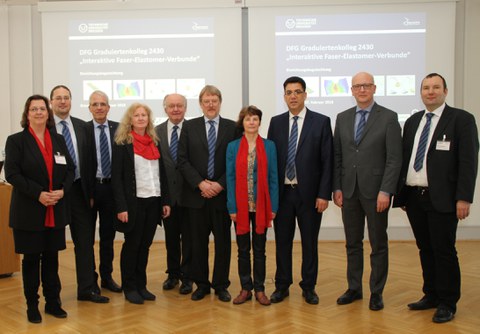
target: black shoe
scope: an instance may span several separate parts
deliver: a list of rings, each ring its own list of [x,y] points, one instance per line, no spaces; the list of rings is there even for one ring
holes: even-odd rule
[[[363,298],[362,293],[354,290],[349,289],[337,299],[337,304],[340,305],[344,305],[349,304],[355,301],[355,300],[359,300]]]
[[[210,289],[206,290],[202,288],[197,288],[193,293],[191,297],[191,300],[196,301],[203,299],[206,295],[210,294]]]
[[[443,323],[451,321],[454,317],[454,313],[449,309],[448,308],[443,306],[439,306],[433,316],[432,321],[436,323]]]
[[[60,304],[56,303],[50,303],[45,304],[45,313],[48,314],[49,314],[57,318],[66,318],[67,316],[67,312],[61,308]]]
[[[385,307],[384,306],[382,295],[381,295],[377,293],[372,293],[370,299],[369,306],[370,310],[376,311],[381,310]]]
[[[270,301],[273,303],[277,303],[282,302],[285,298],[289,296],[289,290],[287,289],[285,290],[275,290],[272,294],[270,298]]]
[[[131,290],[133,291],[124,291],[125,298],[131,303],[136,304],[144,304],[144,298],[135,290]]]
[[[97,282],[95,282],[92,289],[92,292],[96,294],[100,295],[101,293],[100,287],[98,286]]]
[[[319,303],[319,298],[316,292],[312,289],[313,290],[303,290],[302,295],[307,303],[313,305],[315,305]]]
[[[439,307],[438,306],[438,302],[434,301],[430,299],[426,296],[423,297],[423,298],[418,301],[407,305],[410,310],[425,310],[435,308]]]
[[[157,298],[156,297],[153,293],[149,292],[145,287],[145,289],[141,289],[138,291],[140,295],[144,300],[153,301]]]
[[[33,307],[28,307],[27,312],[27,317],[29,322],[34,323],[40,323],[42,322],[42,318],[37,306]]]
[[[103,296],[94,292],[92,292],[88,294],[78,295],[77,300],[82,301],[90,301],[96,303],[107,303],[109,302],[109,298],[105,296]]]
[[[230,302],[231,300],[231,296],[227,289],[219,289],[215,291],[215,293],[218,297],[219,300],[223,302]]]
[[[110,279],[104,280],[101,281],[101,287],[105,289],[109,290],[112,292],[118,293],[122,292],[122,288],[111,278]]]
[[[192,282],[188,280],[183,280],[181,285],[179,289],[179,293],[183,295],[186,295],[191,293],[193,289],[192,286]]]
[[[163,290],[170,290],[174,289],[177,284],[178,286],[179,280],[175,278],[168,278],[164,281],[163,286]]]

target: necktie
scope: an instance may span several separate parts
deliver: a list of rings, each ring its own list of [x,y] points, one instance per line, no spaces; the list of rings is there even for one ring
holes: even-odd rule
[[[357,130],[355,136],[355,141],[356,145],[358,145],[363,134],[364,129],[366,124],[366,117],[367,111],[365,110],[360,110],[359,112],[361,115],[361,117],[357,127]]]
[[[63,121],[59,122],[63,125],[62,131],[62,134],[65,140],[67,147],[67,148],[72,159],[75,167],[75,179],[79,179],[79,174],[77,166],[76,156],[70,131],[67,122],[63,120]]]
[[[289,139],[288,144],[287,164],[286,167],[286,175],[289,180],[293,180],[295,177],[295,163],[296,149],[298,134],[298,123],[297,125],[298,116],[294,116],[293,118],[293,122]]]
[[[171,156],[174,162],[178,161],[177,160],[178,140],[178,135],[177,131],[179,127],[176,125],[175,125],[172,130],[170,143],[170,147],[169,148]]]
[[[211,120],[208,121],[208,122],[210,126],[208,133],[208,147],[209,153],[208,162],[207,175],[209,179],[212,179],[214,175],[214,164],[215,152],[216,136],[215,125],[215,121]]]
[[[105,130],[106,125],[103,124],[98,126],[100,130],[100,137],[99,135],[100,143],[100,147],[101,165],[103,177],[106,178],[110,177],[111,173],[111,168],[110,153],[109,146],[106,133]]]
[[[425,155],[430,128],[431,124],[431,119],[433,115],[433,113],[428,112],[426,115],[426,122],[420,136],[416,154],[414,164],[414,168],[417,172],[422,169],[423,165],[423,162]]]

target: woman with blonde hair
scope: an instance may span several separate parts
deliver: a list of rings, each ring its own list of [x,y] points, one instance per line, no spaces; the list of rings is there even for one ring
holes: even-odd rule
[[[155,300],[156,296],[146,289],[147,282],[146,271],[148,261],[149,249],[153,240],[157,225],[162,219],[169,216],[170,212],[169,200],[165,172],[159,149],[159,142],[155,132],[152,120],[152,111],[146,104],[134,103],[127,110],[120,123],[115,136],[112,158],[112,184],[117,215],[116,230],[125,234],[125,239],[121,252],[121,270],[122,286],[126,299],[130,302],[136,304],[143,304],[145,300]]]

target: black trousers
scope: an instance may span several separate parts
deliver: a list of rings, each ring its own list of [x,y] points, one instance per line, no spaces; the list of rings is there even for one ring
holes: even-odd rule
[[[198,288],[207,290],[211,287],[216,290],[225,289],[230,285],[229,276],[231,249],[231,221],[226,208],[218,210],[207,200],[205,206],[199,209],[193,208],[188,208],[191,229],[192,233],[192,256],[191,275]],[[209,263],[208,259],[209,253],[209,239],[210,233],[213,233],[214,239],[215,255],[212,282],[209,281]]]
[[[411,187],[406,206],[407,213],[416,241],[419,252],[423,275],[423,292],[429,299],[438,300],[440,304],[450,309],[455,312],[457,303],[460,298],[460,289],[461,279],[460,268],[455,245],[458,220],[456,216],[456,212],[446,213],[439,212],[434,209],[431,202],[428,190],[423,190]]]
[[[114,253],[114,241],[116,233],[113,224],[115,217],[115,211],[113,195],[111,184],[107,183],[96,183],[95,188],[95,192],[94,205],[92,209],[92,218],[94,226],[95,226],[98,214],[99,222],[99,259],[100,257],[99,270],[100,276],[102,280],[108,280],[112,278]],[[97,272],[94,276],[98,277]]]
[[[159,210],[160,201],[158,197],[152,197],[148,198],[137,198],[137,212],[133,229],[129,232],[125,233],[125,240],[122,247],[120,263],[121,267],[122,286],[125,292],[145,289],[147,284],[147,277],[146,272],[148,261],[149,249],[153,241],[159,219],[160,209]]]
[[[253,288],[256,292],[265,290],[265,286],[264,286],[266,274],[266,257],[265,253],[266,247],[266,237],[267,231],[262,234],[257,234],[255,230],[256,226],[255,220],[256,216],[255,212],[249,212],[249,218],[251,222],[251,232],[246,234],[236,235],[238,250],[238,269],[242,290],[246,290],[251,291]],[[253,244],[253,281],[252,283],[251,270],[251,256],[250,251]]]
[[[186,280],[190,280],[189,273],[189,267],[191,262],[192,250],[191,231],[189,227],[188,214],[186,208],[176,205],[171,208],[171,213],[169,217],[163,220],[163,222],[165,233],[165,242],[167,254],[167,273],[169,278],[172,278]]]
[[[60,297],[61,285],[58,273],[58,251],[46,251],[42,253],[26,254],[25,253],[22,261],[22,276],[24,289],[24,293],[28,306],[37,306],[39,298],[38,291],[41,281],[43,289],[43,294],[47,304],[60,303]]]

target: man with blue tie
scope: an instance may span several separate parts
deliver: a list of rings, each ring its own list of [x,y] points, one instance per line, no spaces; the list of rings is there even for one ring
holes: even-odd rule
[[[403,136],[403,163],[399,182],[400,190],[393,203],[395,207],[400,207],[406,211],[418,247],[423,276],[423,296],[419,301],[408,304],[410,310],[416,311],[436,308],[432,321],[436,323],[444,323],[452,320],[457,309],[457,303],[460,298],[461,274],[455,245],[458,221],[469,216],[470,206],[473,201],[478,165],[479,140],[477,126],[473,115],[464,110],[451,107],[445,103],[448,92],[446,81],[439,73],[430,73],[422,80],[420,92],[426,109],[414,114],[405,122]]]
[[[50,101],[53,112],[57,132],[63,135],[70,155],[75,165],[75,180],[67,198],[70,209],[70,229],[75,248],[75,256],[77,283],[77,299],[81,301],[90,301],[96,303],[108,303],[110,298],[100,295],[95,281],[94,244],[95,226],[92,221],[91,214],[91,207],[93,203],[93,162],[91,153],[94,149],[93,142],[87,124],[83,121],[70,115],[71,105],[71,93],[68,87],[59,84],[51,90]]]
[[[187,213],[182,204],[182,196],[183,178],[178,168],[177,160],[178,154],[178,142],[181,135],[183,124],[186,122],[184,118],[187,108],[187,100],[183,95],[177,94],[169,94],[165,96],[163,103],[164,109],[168,117],[166,121],[156,127],[156,131],[160,141],[160,149],[166,172],[171,204],[171,212],[169,217],[163,220],[163,224],[165,233],[165,240],[167,255],[167,272],[168,276],[163,285],[163,290],[173,290],[181,279],[182,283],[179,289],[180,294],[188,294],[192,292],[192,282],[189,273],[189,268],[191,260],[191,229],[188,225]]]
[[[365,223],[366,218],[371,249],[370,260],[371,269],[369,309],[377,311],[384,308],[383,293],[388,273],[388,238],[387,234],[388,214],[392,195],[396,193],[398,179],[402,161],[401,152],[401,130],[396,113],[374,102],[376,87],[372,74],[361,72],[353,76],[351,91],[357,105],[337,115],[334,137],[334,203],[341,208],[346,241],[347,259],[347,272],[348,290],[337,299],[337,304],[344,305],[363,298],[362,280],[363,276],[363,246]]]
[[[114,220],[116,217],[113,195],[111,184],[111,163],[112,145],[117,127],[118,123],[107,119],[110,108],[108,97],[103,91],[96,90],[92,92],[89,98],[89,110],[92,114],[93,120],[87,123],[93,135],[93,139],[96,149],[91,151],[96,155],[92,159],[95,165],[94,170],[94,197],[92,211],[92,216],[93,224],[96,225],[97,215],[99,220],[99,255],[100,260],[99,267],[99,271],[101,279],[101,287],[117,293],[122,291],[121,287],[112,279],[114,252],[114,241],[116,232],[114,228]]]
[[[288,107],[288,111],[272,118],[268,131],[268,139],[274,141],[277,148],[278,162],[279,190],[279,209],[274,221],[274,226],[276,246],[276,260],[277,268],[275,276],[275,290],[271,296],[271,302],[276,303],[283,301],[289,294],[289,286],[293,283],[292,270],[292,252],[296,221],[297,219],[302,241],[302,267],[301,271],[302,279],[300,283],[305,301],[310,304],[318,304],[319,298],[315,291],[318,271],[318,239],[322,214],[327,209],[332,190],[332,172],[333,160],[332,131],[329,117],[313,111],[305,107],[305,101],[307,97],[306,84],[302,78],[293,76],[287,79],[283,84],[284,92],[284,99]]]

